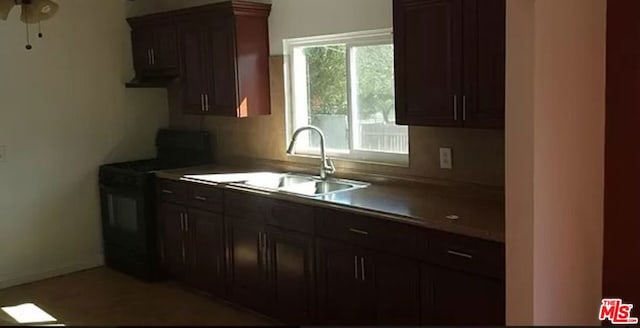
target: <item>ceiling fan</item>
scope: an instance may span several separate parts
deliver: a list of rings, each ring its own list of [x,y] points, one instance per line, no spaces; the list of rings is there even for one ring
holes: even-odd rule
[[[41,22],[52,18],[57,12],[59,8],[58,4],[51,0],[0,0],[0,20],[5,20],[5,22],[14,6],[21,6],[22,12],[21,10],[20,20],[26,24],[27,38],[27,42],[26,49],[30,50],[32,47],[30,43],[29,24],[39,24],[39,31],[38,36],[42,38]]]

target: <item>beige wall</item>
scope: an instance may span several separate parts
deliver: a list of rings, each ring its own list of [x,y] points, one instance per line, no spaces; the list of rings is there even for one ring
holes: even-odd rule
[[[204,126],[218,136],[219,143],[217,148],[219,157],[225,159],[239,156],[271,160],[315,164],[316,160],[292,159],[285,156],[285,118],[282,55],[282,39],[287,38],[349,32],[392,27],[392,0],[272,0],[273,7],[270,19],[271,52],[276,55],[272,60],[272,115],[242,120],[210,117],[204,119]],[[504,186],[504,131],[440,128],[410,128],[410,168],[405,168],[337,162],[338,168],[348,168],[366,172],[414,176],[426,178],[498,186]],[[128,9],[131,15],[179,8],[214,1],[210,0],[196,1],[138,0]],[[170,100],[172,126],[200,128],[201,118],[182,115],[178,90],[172,90]],[[439,165],[439,147],[452,147],[454,154],[454,170],[440,170]]]
[[[502,186],[504,182],[504,140],[502,131],[438,128],[410,128],[410,167],[407,168],[336,161],[337,169],[346,169],[368,173],[376,173],[419,177],[497,186]],[[317,165],[317,159],[295,158],[286,156],[284,89],[282,65],[282,55],[271,58],[272,92],[272,115],[239,120],[231,118],[207,117],[203,120],[205,128],[215,133],[218,138],[217,152],[220,160],[252,158]],[[171,90],[170,95],[171,121],[174,126],[194,128],[199,128],[202,120],[199,116],[182,115],[178,90]],[[439,165],[439,150],[440,146],[451,147],[454,151],[454,170],[440,170]]]
[[[126,26],[124,1],[60,0],[61,9],[56,17],[44,24],[45,39],[33,41],[34,49],[27,52],[24,47],[24,25],[19,22],[19,10],[14,9],[8,21],[0,23],[0,77],[0,145],[7,146],[6,162],[0,162],[0,288],[15,284],[99,265],[102,261],[101,235],[97,175],[99,165],[106,162],[154,156],[153,140],[157,127],[168,124],[166,90],[125,90],[123,82],[132,77],[128,31]]]
[[[605,86],[606,0],[509,0],[508,76],[507,161],[507,252],[508,324],[565,325],[598,325],[597,315],[601,297],[602,253]]]

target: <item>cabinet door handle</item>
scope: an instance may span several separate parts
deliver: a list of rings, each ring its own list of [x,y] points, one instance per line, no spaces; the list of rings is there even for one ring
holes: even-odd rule
[[[154,65],[155,65],[155,52],[153,48],[151,50],[151,64]]]
[[[367,236],[368,234],[369,236],[369,232],[366,231],[353,228],[350,228],[349,230],[350,232],[358,234]]]
[[[175,193],[174,192],[170,190],[165,189],[164,188],[161,192],[165,194],[171,195]]]
[[[463,97],[463,121],[466,121],[467,112],[466,110],[467,98],[465,94]]]
[[[183,213],[180,213],[180,219],[181,227],[181,231],[183,231],[184,233],[185,227],[184,221],[184,217]]]
[[[205,104],[204,99],[204,94],[201,94],[201,111],[204,112],[205,110],[204,105],[205,107],[204,102]]]
[[[220,255],[216,256],[216,272],[219,277],[221,275],[221,273],[220,256],[218,256]]]
[[[454,105],[453,108],[454,120],[457,121],[458,119],[458,111],[457,113],[458,107],[458,102],[457,95],[454,95],[453,97],[453,101]]]
[[[182,258],[183,264],[186,264],[186,252],[184,244],[182,244],[181,246],[182,250],[181,248],[182,254]]]
[[[207,198],[203,196],[194,196],[194,200],[195,199],[199,201],[207,201]]]
[[[354,279],[357,280],[358,280],[358,256],[354,256]]]
[[[473,255],[468,254],[451,250],[450,250],[446,252],[450,255],[451,255],[468,259],[472,259],[473,257]]]
[[[151,65],[151,49],[148,49],[148,53],[147,51],[148,57],[148,64]]]
[[[164,240],[163,238],[159,238],[160,254],[161,259],[161,263],[165,263],[165,259],[166,255],[165,254],[164,244]]]
[[[205,95],[205,111],[208,112],[209,112],[210,107],[209,106],[209,97],[208,93],[206,94]]]
[[[365,271],[365,258],[363,257],[360,258],[361,272],[362,280],[365,281],[366,281]]]
[[[189,230],[189,221],[188,214],[186,213],[184,213],[185,229],[186,232],[190,231]]]

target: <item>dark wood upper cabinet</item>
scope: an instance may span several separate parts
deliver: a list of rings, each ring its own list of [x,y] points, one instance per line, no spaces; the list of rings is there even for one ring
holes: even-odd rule
[[[394,29],[396,72],[396,90],[397,120],[398,124],[441,126],[456,126],[461,124],[457,114],[458,103],[461,99],[462,19],[462,0],[395,0],[394,5]]]
[[[128,19],[133,28],[132,36],[135,67],[139,77],[165,76],[174,73],[178,77],[177,86],[180,90],[183,113],[190,114],[223,116],[240,118],[270,114],[269,38],[268,19],[272,5],[238,0],[229,1]]]
[[[181,40],[182,66],[181,75],[187,79],[182,87],[183,93],[183,104],[185,113],[196,113],[206,115],[226,116],[239,118],[270,114],[269,48],[268,21],[271,5],[241,1],[231,1],[206,6],[191,8],[182,12],[180,22],[191,27],[180,33],[179,39],[190,38],[189,45]],[[199,73],[198,82],[188,80]],[[198,30],[198,37],[194,37],[193,30]],[[196,67],[200,70],[193,72]]]
[[[394,31],[396,86],[396,117],[398,124],[410,125],[485,128],[504,128],[505,50],[505,0],[394,0]]]
[[[128,20],[132,30],[131,35],[134,66],[137,76],[142,78],[147,77],[151,78],[159,76],[177,76],[179,72],[179,63],[177,29],[175,22],[165,19],[151,17],[131,18]]]
[[[208,17],[204,15],[200,16],[191,16],[182,20],[179,24],[179,50],[181,58],[179,87],[181,88],[182,108],[185,113],[205,113],[205,104],[204,95],[210,91],[209,84],[210,63],[208,59],[209,53],[209,49],[208,45],[211,32],[208,26]]]
[[[464,89],[463,118],[465,127],[476,128],[504,128],[505,122],[505,92],[506,20],[506,4],[504,0],[463,0],[465,21],[464,28]]]

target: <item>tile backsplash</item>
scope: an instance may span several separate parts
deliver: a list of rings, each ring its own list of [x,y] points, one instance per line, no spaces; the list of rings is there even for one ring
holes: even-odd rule
[[[402,167],[339,161],[335,161],[337,167],[354,171],[387,175],[410,176],[421,178],[487,185],[500,187],[504,186],[504,161],[505,157],[504,131],[450,128],[410,127],[410,167]],[[283,69],[283,56],[271,56],[271,90],[272,114],[268,116],[241,119],[220,117],[204,117],[182,114],[178,90],[170,90],[171,126],[194,129],[202,127],[215,134],[217,140],[216,153],[219,161],[240,158],[252,158],[275,161],[297,162],[302,164],[317,163],[315,159],[287,157],[285,153],[286,144],[284,76]],[[454,170],[440,170],[439,151],[441,147],[453,149]]]

